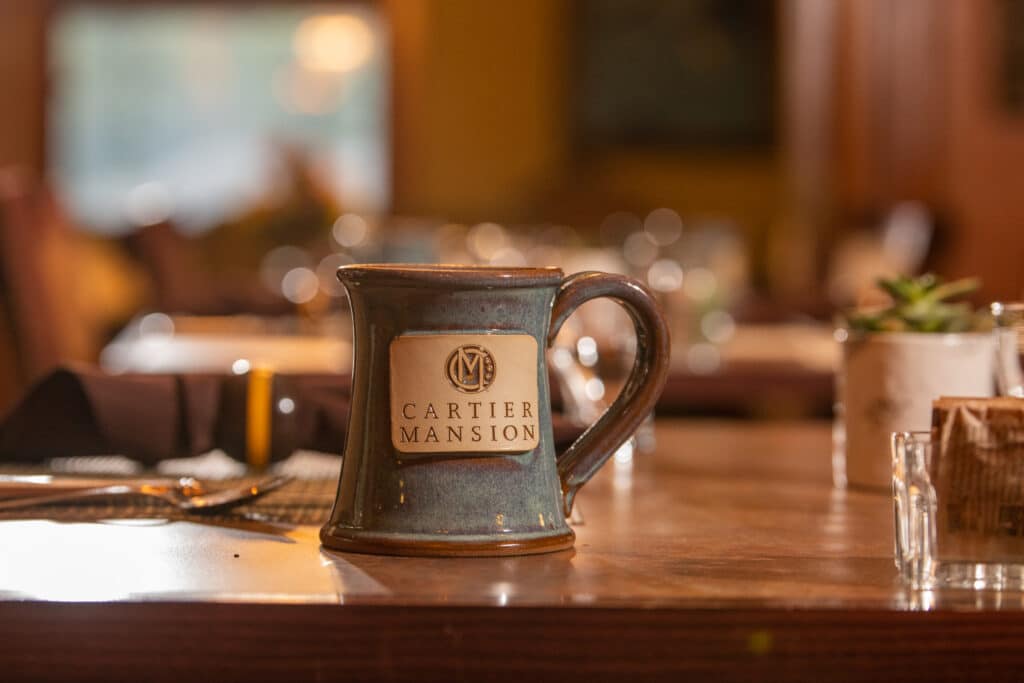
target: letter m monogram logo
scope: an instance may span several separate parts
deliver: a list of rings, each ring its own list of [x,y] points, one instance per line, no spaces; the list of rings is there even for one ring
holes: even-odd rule
[[[451,385],[459,391],[466,393],[478,393],[487,389],[493,382],[496,370],[496,365],[492,354],[486,349],[478,345],[464,345],[457,348],[449,355],[445,365],[445,374]]]

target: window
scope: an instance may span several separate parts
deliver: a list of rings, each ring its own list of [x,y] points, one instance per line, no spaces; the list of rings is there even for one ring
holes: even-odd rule
[[[262,5],[237,7],[192,4],[184,6],[73,6],[57,15],[51,37],[50,167],[60,196],[78,221],[98,231],[116,232],[169,215],[186,230],[201,231],[264,200],[279,181],[283,162],[299,151],[343,206],[367,212],[384,208],[389,198],[386,105],[387,53],[381,19],[371,6]]]

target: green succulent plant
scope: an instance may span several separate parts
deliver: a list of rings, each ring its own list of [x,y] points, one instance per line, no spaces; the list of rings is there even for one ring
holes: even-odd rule
[[[876,309],[852,311],[846,315],[846,326],[851,330],[867,332],[913,332],[938,333],[972,331],[979,328],[982,324],[980,318],[968,302],[949,302],[954,298],[970,293],[978,288],[980,282],[973,277],[946,283],[932,273],[917,277],[878,278],[877,285],[890,296],[892,301],[889,306]]]

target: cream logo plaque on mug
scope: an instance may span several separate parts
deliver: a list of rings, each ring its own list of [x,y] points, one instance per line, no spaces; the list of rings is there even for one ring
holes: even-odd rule
[[[391,372],[390,401],[392,446],[400,453],[470,452],[479,454],[530,451],[537,447],[539,440],[536,370],[537,340],[527,334],[453,335],[445,334],[399,336],[390,345]]]
[[[668,328],[655,301],[641,284],[624,276],[593,272],[565,276],[558,268],[506,268],[410,265],[354,265],[338,270],[351,304],[354,330],[352,403],[337,498],[330,519],[319,534],[324,545],[332,549],[403,555],[503,555],[548,552],[572,547],[575,535],[565,521],[578,491],[650,413],[665,383],[669,358]],[[612,297],[629,311],[638,333],[635,367],[618,398],[564,453],[555,454],[545,351],[568,316],[581,304],[597,297]]]

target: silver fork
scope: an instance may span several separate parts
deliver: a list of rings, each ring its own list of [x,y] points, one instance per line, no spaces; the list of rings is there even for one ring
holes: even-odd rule
[[[257,498],[284,485],[294,478],[276,474],[244,485],[207,492],[198,481],[189,477],[182,478],[173,483],[129,482],[42,495],[35,495],[0,501],[0,511],[24,508],[53,503],[60,503],[105,496],[140,495],[159,498],[186,512],[208,512],[219,511]]]

